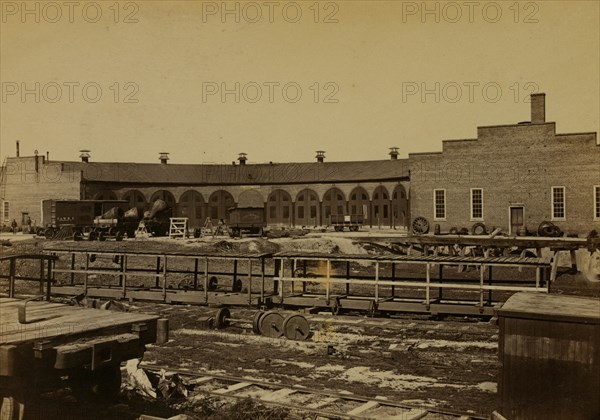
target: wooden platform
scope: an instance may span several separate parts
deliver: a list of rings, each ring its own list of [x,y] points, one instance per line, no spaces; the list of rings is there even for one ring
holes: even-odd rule
[[[154,324],[158,316],[142,314],[110,311],[78,307],[57,303],[34,301],[28,303],[26,309],[27,323],[22,325],[19,321],[19,307],[24,305],[22,299],[0,298],[0,345],[16,345],[43,340],[65,341],[75,339],[80,336],[107,334],[113,334],[117,331],[124,331],[131,332],[131,326],[135,324],[146,323]]]

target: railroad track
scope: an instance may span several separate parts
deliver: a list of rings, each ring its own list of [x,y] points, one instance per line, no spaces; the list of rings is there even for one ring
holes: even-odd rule
[[[195,385],[195,390],[191,397],[191,401],[199,400],[208,395],[220,398],[235,399],[251,398],[264,404],[287,408],[298,414],[289,418],[310,419],[367,419],[438,420],[468,419],[478,420],[487,418],[468,414],[433,408],[419,407],[406,404],[397,403],[381,398],[369,398],[346,393],[339,393],[309,389],[295,385],[289,385],[231,376],[215,375],[208,373],[196,372],[180,369],[173,369],[166,366],[146,365],[142,363],[140,367],[152,371],[159,371],[163,369],[168,372],[191,378],[187,383]]]

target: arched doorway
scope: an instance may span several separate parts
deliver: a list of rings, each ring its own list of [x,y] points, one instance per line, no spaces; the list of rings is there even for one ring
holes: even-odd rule
[[[292,201],[289,193],[280,189],[270,192],[267,203],[267,222],[269,225],[280,224],[288,226],[292,225]]]
[[[407,227],[410,219],[409,212],[409,206],[408,197],[405,188],[401,185],[397,185],[394,189],[392,197],[392,205],[393,219],[392,223],[394,228],[401,227]]]
[[[252,207],[255,208],[264,208],[264,199],[261,193],[255,190],[246,190],[239,195],[238,200],[237,207],[244,208]]]
[[[215,222],[221,219],[227,223],[229,220],[229,216],[228,209],[235,206],[235,203],[232,195],[228,192],[224,190],[217,190],[211,194],[209,200],[208,205],[209,217]]]
[[[178,213],[179,217],[188,217],[188,224],[190,228],[200,227],[203,226],[206,216],[206,212],[205,203],[202,194],[196,191],[190,190],[184,192],[180,198],[178,208]]]
[[[129,190],[122,195],[122,200],[127,200],[129,203],[129,208],[136,207],[140,213],[140,214],[146,209],[147,205],[146,199],[143,193],[137,190]]]
[[[372,198],[372,216],[371,221],[372,225],[377,226],[391,226],[390,198],[387,189],[383,186],[379,186],[374,190]]]
[[[348,206],[350,215],[364,215],[364,224],[370,224],[370,207],[369,196],[367,192],[364,188],[360,187],[355,187],[351,192]]]
[[[101,190],[94,195],[94,199],[97,200],[117,200],[117,196],[115,192],[110,190]]]
[[[303,226],[315,226],[320,223],[319,202],[317,194],[312,189],[304,189],[297,194],[295,206],[295,224]]]
[[[330,224],[331,222],[330,217],[332,214],[337,215],[346,215],[346,204],[345,197],[342,191],[337,188],[333,187],[328,190],[324,195],[323,200],[323,224]]]

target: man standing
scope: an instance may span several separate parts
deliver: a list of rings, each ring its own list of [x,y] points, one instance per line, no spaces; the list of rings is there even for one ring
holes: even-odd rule
[[[17,229],[17,223],[15,219],[14,218],[11,224],[12,230],[14,235],[15,233],[16,235]]]

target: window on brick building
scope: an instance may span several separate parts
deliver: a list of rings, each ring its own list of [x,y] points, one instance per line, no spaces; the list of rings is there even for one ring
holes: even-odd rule
[[[2,210],[2,221],[6,223],[10,221],[9,212],[9,203],[8,201],[4,201],[3,203]]]
[[[594,185],[594,220],[600,220],[600,185],[596,185],[595,187]]]
[[[566,208],[565,191],[565,187],[561,186],[556,187],[552,187],[552,220],[566,220]]]
[[[446,210],[445,189],[436,189],[433,191],[434,205],[434,220],[442,220],[446,218]]]
[[[475,221],[479,221],[483,220],[483,190],[480,188],[472,188],[471,191],[471,220]]]

